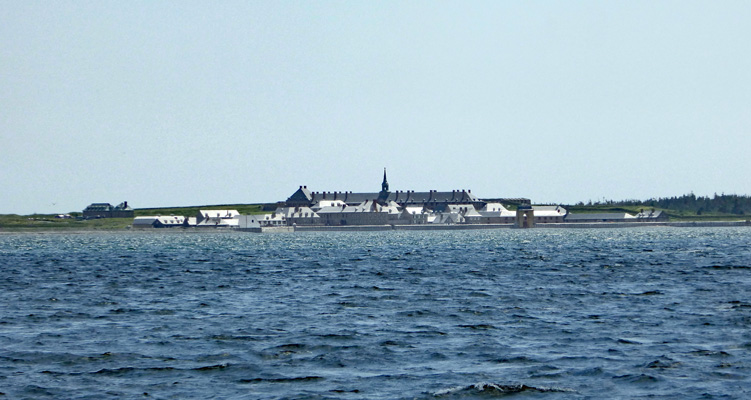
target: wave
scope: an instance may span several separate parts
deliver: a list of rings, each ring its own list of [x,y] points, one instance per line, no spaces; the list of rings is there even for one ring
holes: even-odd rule
[[[705,267],[706,268],[714,269],[719,270],[746,270],[751,269],[751,266],[743,265],[714,265]]]
[[[463,328],[465,328],[475,330],[490,330],[497,329],[496,327],[490,324],[467,324],[463,325],[458,325],[458,327]]]
[[[672,359],[668,357],[663,356],[656,360],[650,362],[645,365],[646,368],[653,369],[668,369],[675,368],[681,366],[681,363]]]
[[[318,376],[305,376],[303,377],[292,377],[270,378],[263,378],[241,379],[238,381],[241,383],[286,383],[290,382],[311,381],[323,380],[325,378]]]
[[[142,368],[130,367],[124,367],[111,369],[106,368],[90,373],[96,375],[109,375],[111,376],[142,372],[160,372],[183,371],[210,371],[223,370],[229,368],[230,364],[224,363],[226,364],[220,364],[196,367],[194,368],[179,368],[167,366],[168,367],[146,367]],[[42,371],[45,373],[50,373],[54,374],[60,372],[46,371]]]
[[[660,380],[659,378],[651,375],[643,374],[626,374],[622,375],[613,377],[613,379],[619,380],[631,383],[638,384],[654,383]]]
[[[531,386],[523,384],[502,384],[483,382],[478,383],[466,386],[459,386],[440,390],[431,394],[436,397],[443,397],[457,395],[463,396],[480,394],[497,395],[503,395],[527,392],[536,392],[540,393],[551,392],[573,392],[569,389]]]

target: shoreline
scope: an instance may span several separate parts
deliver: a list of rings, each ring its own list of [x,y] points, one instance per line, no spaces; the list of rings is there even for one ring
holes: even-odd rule
[[[291,226],[238,229],[234,228],[186,228],[182,227],[168,228],[133,228],[129,226],[122,228],[94,228],[90,229],[72,228],[38,227],[10,228],[0,228],[0,235],[9,234],[73,234],[147,232],[199,233],[204,232],[231,232],[266,233],[323,232],[366,232],[395,231],[430,231],[463,230],[516,229],[524,230],[533,229],[591,229],[657,227],[674,227],[679,228],[702,227],[751,227],[751,221],[694,221],[664,222],[605,222],[583,223],[551,223],[537,224],[532,228],[516,228],[514,224],[462,224],[440,225],[421,224],[415,225],[360,225],[338,226]]]
[[[387,231],[391,230],[400,231],[431,230],[470,230],[493,229],[582,229],[623,228],[654,227],[734,227],[751,226],[751,221],[688,221],[684,222],[625,222],[575,223],[550,223],[538,224],[531,228],[516,228],[514,224],[486,224],[424,225],[370,225],[348,226],[306,226],[270,228],[254,228],[254,232],[295,232],[348,231]]]

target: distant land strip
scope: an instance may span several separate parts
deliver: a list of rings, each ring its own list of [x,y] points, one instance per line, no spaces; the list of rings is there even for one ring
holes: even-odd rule
[[[644,201],[634,200],[613,201],[609,200],[581,202],[570,205],[562,205],[572,213],[604,213],[613,212],[638,213],[646,209],[660,210],[666,213],[670,221],[660,225],[681,226],[705,226],[741,225],[751,219],[751,197],[744,195],[729,195],[723,194],[705,197],[688,194],[681,196],[649,199]],[[132,226],[133,218],[106,218],[82,220],[80,211],[66,214],[71,218],[62,218],[56,214],[40,214],[24,215],[8,214],[0,215],[0,231],[39,231],[50,230],[75,231],[124,230]],[[250,204],[232,204],[139,208],[134,209],[135,216],[162,215],[193,216],[201,209],[235,209],[241,214],[260,214],[273,211],[279,203],[252,203]],[[578,227],[585,227],[592,224],[579,224]],[[554,228],[558,224],[550,224],[549,228]],[[509,205],[509,209],[515,209],[515,205]]]

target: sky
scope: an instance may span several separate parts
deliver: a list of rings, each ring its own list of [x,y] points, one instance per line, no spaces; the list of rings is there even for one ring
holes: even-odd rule
[[[378,1],[3,1],[0,8],[0,214],[58,213],[80,211],[92,202],[127,203],[135,208],[274,202],[287,199],[301,184],[314,191],[378,191],[386,167],[391,190],[470,190],[480,198],[529,197],[536,205],[677,196],[751,193],[751,1]]]

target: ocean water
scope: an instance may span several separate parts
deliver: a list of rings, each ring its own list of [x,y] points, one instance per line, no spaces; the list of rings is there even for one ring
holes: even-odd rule
[[[485,399],[718,398],[743,399],[751,396],[751,228],[678,228],[654,227],[623,229],[348,232],[275,234],[224,232],[146,232],[0,235],[0,399]]]

